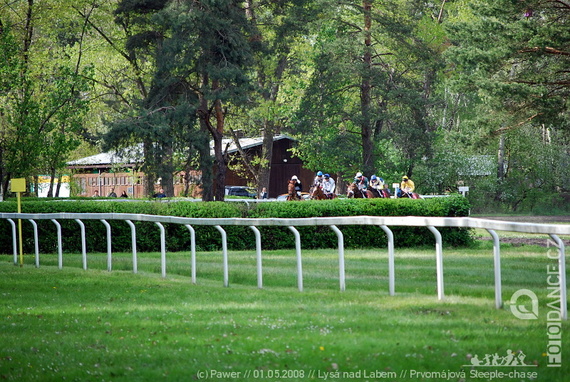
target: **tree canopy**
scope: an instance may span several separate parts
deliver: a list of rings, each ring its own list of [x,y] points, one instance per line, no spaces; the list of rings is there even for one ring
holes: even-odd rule
[[[569,192],[569,123],[570,5],[565,1],[453,0],[429,3],[408,0],[331,2],[324,0],[204,0],[185,2],[166,0],[78,0],[73,2],[18,0],[0,1],[0,184],[5,188],[10,178],[61,174],[67,161],[108,147],[123,150],[142,147],[145,158],[143,171],[150,177],[149,192],[158,177],[170,193],[175,171],[201,170],[204,200],[223,200],[228,159],[222,139],[238,137],[237,132],[263,137],[263,150],[258,158],[243,157],[243,172],[257,188],[268,187],[273,136],[284,132],[296,138],[295,152],[309,169],[332,173],[340,186],[360,171],[396,182],[403,175],[413,176],[420,191],[440,193],[469,182],[477,191],[473,198],[491,199],[510,208],[531,207],[547,194],[555,196]],[[493,163],[494,171],[473,171],[473,163]]]

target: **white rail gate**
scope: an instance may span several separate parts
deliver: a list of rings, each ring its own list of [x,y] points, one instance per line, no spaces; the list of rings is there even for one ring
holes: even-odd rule
[[[259,288],[263,287],[261,234],[257,227],[262,226],[284,226],[289,228],[295,236],[295,243],[297,270],[297,282],[299,291],[303,291],[303,278],[301,244],[301,236],[295,227],[310,226],[328,226],[334,231],[338,238],[339,278],[340,290],[345,290],[344,245],[344,237],[338,226],[351,225],[375,225],[381,227],[388,239],[388,259],[389,295],[395,295],[395,263],[394,236],[390,226],[403,226],[426,227],[434,234],[435,241],[437,294],[439,300],[444,300],[444,277],[442,237],[437,228],[448,227],[478,228],[487,230],[493,240],[495,303],[496,308],[502,308],[500,238],[496,231],[507,231],[537,234],[548,234],[558,247],[558,275],[560,290],[560,307],[563,320],[567,318],[567,301],[565,247],[558,235],[570,235],[570,225],[523,223],[473,218],[429,217],[388,217],[366,216],[298,218],[291,219],[273,218],[256,219],[244,218],[190,218],[136,214],[58,213],[46,214],[0,213],[0,219],[7,219],[12,227],[14,265],[18,265],[16,223],[13,221],[19,219],[31,221],[34,230],[35,262],[39,268],[39,257],[38,234],[36,220],[50,220],[56,225],[57,231],[58,265],[61,269],[63,265],[61,226],[57,220],[75,220],[80,230],[83,269],[87,269],[86,232],[83,220],[99,220],[106,226],[107,252],[107,270],[112,271],[112,253],[111,249],[112,237],[111,227],[106,220],[123,220],[131,227],[133,266],[133,273],[137,272],[136,228],[132,221],[154,222],[160,228],[161,275],[166,278],[166,259],[165,230],[163,224],[179,224],[187,227],[191,240],[191,281],[196,284],[196,247],[194,226],[213,226],[221,233],[222,241],[223,285],[229,286],[229,269],[226,233],[222,226],[248,226],[254,231],[256,242],[256,256],[257,284]]]

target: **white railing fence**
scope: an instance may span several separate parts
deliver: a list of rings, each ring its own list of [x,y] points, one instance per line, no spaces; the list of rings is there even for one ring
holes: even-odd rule
[[[252,219],[248,218],[189,218],[135,214],[83,213],[63,213],[41,214],[17,213],[0,213],[0,219],[6,219],[12,225],[14,264],[18,265],[17,235],[15,219],[29,220],[34,227],[35,263],[39,268],[39,257],[38,234],[36,220],[51,220],[57,227],[58,267],[63,268],[62,241],[61,226],[57,220],[76,220],[80,229],[83,268],[87,270],[86,231],[82,220],[99,220],[105,225],[107,234],[107,270],[112,271],[112,254],[111,250],[112,236],[111,227],[106,220],[123,220],[131,227],[133,266],[133,273],[137,272],[136,228],[132,221],[154,222],[160,228],[161,275],[166,278],[166,259],[165,230],[163,224],[179,224],[187,227],[191,240],[191,281],[196,284],[196,243],[194,226],[213,226],[220,232],[222,239],[223,285],[229,286],[229,271],[226,233],[222,226],[248,226],[254,231],[256,242],[256,263],[258,287],[263,288],[261,235],[257,227],[264,226],[284,226],[289,228],[295,236],[295,244],[297,268],[297,281],[299,291],[303,291],[303,277],[301,247],[301,236],[295,227],[310,226],[328,226],[334,231],[338,238],[339,276],[340,290],[345,290],[344,247],[344,236],[338,226],[351,225],[379,225],[388,237],[388,259],[389,295],[395,295],[395,265],[394,236],[389,226],[403,226],[426,227],[433,233],[435,240],[437,286],[438,300],[444,300],[444,283],[442,237],[437,228],[448,227],[478,228],[487,230],[493,240],[495,299],[496,308],[502,308],[500,241],[497,231],[505,231],[538,234],[548,234],[558,248],[558,278],[560,290],[560,308],[563,319],[567,319],[567,301],[565,247],[558,235],[570,235],[570,225],[523,223],[463,217],[459,218],[445,217],[388,217],[366,216],[298,218],[289,219],[277,218]]]

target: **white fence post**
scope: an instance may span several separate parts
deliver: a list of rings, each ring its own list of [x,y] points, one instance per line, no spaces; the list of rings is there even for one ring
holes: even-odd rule
[[[165,233],[165,229],[163,225],[159,222],[155,222],[155,224],[160,228],[160,232],[161,254],[161,269],[162,277],[165,278],[166,276],[166,254]]]
[[[339,276],[340,290],[344,292],[346,287],[345,282],[345,273],[344,250],[344,240],[343,233],[334,225],[330,225],[331,229],[337,234],[338,240],[338,244],[339,266]]]
[[[16,225],[15,223],[12,219],[8,218],[7,220],[8,220],[12,227],[13,248],[13,257],[14,265],[18,265],[18,260],[17,241]]]
[[[502,308],[503,304],[502,299],[502,290],[501,271],[500,244],[499,237],[494,230],[487,229],[493,240],[494,264],[494,270],[495,292],[495,307],[498,309]]]
[[[79,219],[75,219],[75,221],[79,224],[81,233],[82,254],[82,259],[83,269],[87,271],[87,266],[86,245],[86,237],[85,226],[83,222]]]
[[[435,227],[431,226],[426,227],[434,234],[436,241],[436,263],[437,285],[438,300],[443,300],[444,296],[444,290],[443,269],[443,265],[442,242],[442,238],[441,234]]]
[[[222,237],[222,249],[223,267],[223,271],[224,287],[228,287],[229,285],[229,273],[228,264],[227,241],[227,236],[225,231],[221,226],[217,225],[214,227],[221,233]]]
[[[138,273],[138,259],[137,255],[136,234],[136,227],[132,221],[130,220],[125,220],[130,227],[131,229],[131,239],[132,253],[133,269],[133,273],[136,274]]]
[[[297,281],[299,291],[303,292],[303,277],[302,266],[301,245],[300,234],[296,228],[292,226],[288,226],[289,229],[294,233],[295,239],[296,256],[297,262]]]
[[[190,225],[187,224],[185,225],[189,231],[191,235],[191,280],[193,284],[196,284],[196,253],[195,236],[195,232],[194,228]]]
[[[388,242],[387,247],[388,245],[388,262],[389,284],[389,294],[394,297],[395,293],[395,266],[394,243],[394,236],[392,231],[385,225],[381,225],[381,227],[387,236]]]
[[[58,254],[58,268],[62,270],[63,265],[62,254],[62,238],[61,227],[60,223],[56,220],[55,219],[51,219],[52,222],[56,225],[57,231]]]
[[[250,229],[254,232],[256,240],[256,257],[257,279],[257,284],[259,289],[263,289],[263,283],[262,276],[263,278],[262,265],[262,259],[261,242],[261,238],[260,231],[254,226],[250,226]]]
[[[28,219],[32,224],[33,225],[34,237],[34,242],[35,258],[35,262],[36,268],[39,268],[39,243],[38,230],[37,223],[32,219]]]
[[[107,246],[107,270],[110,272],[112,269],[112,257],[111,236],[111,227],[109,223],[104,219],[99,220],[104,224],[106,228]]]

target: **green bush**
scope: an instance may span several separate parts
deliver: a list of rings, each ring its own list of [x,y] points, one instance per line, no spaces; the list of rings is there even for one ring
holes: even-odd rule
[[[252,204],[215,202],[211,203],[181,201],[177,202],[142,201],[132,202],[91,200],[63,201],[41,200],[23,200],[22,213],[126,213],[203,218],[227,218],[238,217],[261,218],[287,218],[353,216],[430,216],[453,217],[468,216],[470,206],[466,198],[458,196],[418,200],[406,199],[342,199],[321,201],[275,202]],[[379,226],[341,226],[346,248],[384,247],[387,243],[386,235]],[[338,244],[337,236],[328,226],[299,227],[303,248],[335,248]],[[396,246],[411,246],[434,245],[433,234],[425,227],[396,227],[390,227],[394,233]],[[293,248],[295,243],[294,235],[287,227],[260,227],[263,249]],[[157,251],[160,247],[160,231],[156,224],[148,222],[134,222],[137,234],[137,250],[142,251]],[[175,224],[165,224],[167,251],[189,251],[191,242],[190,234],[186,226]],[[255,249],[255,237],[251,228],[242,226],[225,226],[229,248],[236,250]],[[106,228],[101,221],[83,220],[86,227],[87,248],[89,252],[107,252]],[[195,226],[197,250],[220,251],[222,241],[220,232],[213,226]],[[78,223],[73,220],[58,220],[62,227],[62,248],[66,253],[81,253],[81,244]],[[131,251],[131,228],[123,221],[109,220],[112,237],[112,251]],[[48,220],[38,220],[40,253],[52,253],[57,250],[56,225]],[[445,244],[456,246],[468,245],[472,240],[467,228],[445,228],[440,230]],[[12,237],[10,224],[4,219],[0,221],[0,230],[5,233],[0,237],[1,253],[12,253]],[[32,253],[34,246],[32,225],[27,221],[22,221],[25,253]],[[0,204],[0,212],[16,212],[16,202],[7,201]]]

